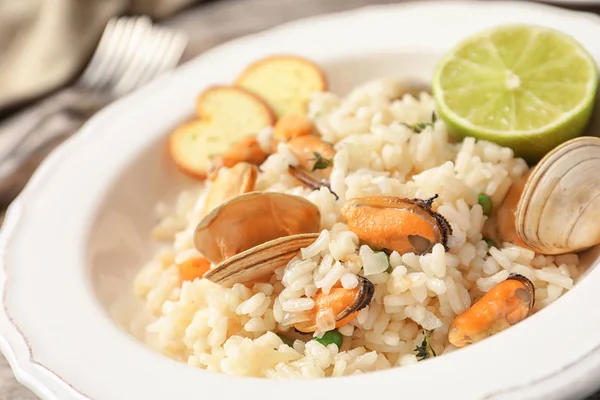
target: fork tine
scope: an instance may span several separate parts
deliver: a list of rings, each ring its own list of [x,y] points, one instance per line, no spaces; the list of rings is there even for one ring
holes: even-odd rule
[[[146,36],[135,53],[132,54],[128,68],[124,72],[115,86],[115,91],[121,94],[126,93],[136,86],[137,82],[142,78],[142,68],[146,67],[153,62],[153,58],[158,50],[156,44],[156,39],[157,33],[155,29]]]
[[[156,51],[153,55],[152,60],[142,71],[140,75],[140,79],[137,83],[137,86],[142,85],[153,79],[155,77],[162,71],[161,68],[162,61],[166,59],[171,58],[171,54],[174,50],[173,46],[176,36],[165,30],[157,31],[156,46]]]
[[[188,42],[185,36],[167,29],[153,26],[149,17],[145,16],[138,17],[124,17],[110,20],[106,27],[89,64],[76,84],[86,90],[106,92],[111,95],[120,96],[146,83],[164,71],[177,65]]]
[[[77,82],[78,85],[85,87],[92,87],[97,79],[99,72],[103,68],[106,61],[106,55],[114,44],[114,37],[118,35],[121,28],[121,25],[116,18],[112,18],[108,23],[101,37],[99,44],[88,65]]]
[[[140,46],[137,52],[133,55],[128,67],[114,87],[115,94],[122,95],[130,91],[135,87],[139,86],[145,77],[145,72],[150,69],[155,62],[155,58],[160,55],[163,35],[158,32],[152,31]]]
[[[132,61],[129,67],[115,87],[115,93],[124,94],[150,81],[167,69],[176,66],[187,44],[187,40],[182,36],[164,29],[156,29],[153,34],[146,42],[144,48],[140,48],[138,52],[134,56]]]
[[[147,17],[140,17],[136,18],[130,18],[125,21],[125,26],[123,34],[119,41],[119,45],[115,48],[114,53],[109,55],[110,62],[106,72],[103,74],[103,78],[100,83],[102,90],[108,90],[115,85],[116,82],[126,69],[131,57],[138,49],[139,43],[143,43],[144,37],[151,29],[151,20]]]
[[[126,53],[126,48],[129,44],[131,35],[136,28],[144,25],[149,26],[150,24],[147,18],[115,18],[110,21],[101,38],[101,42],[90,63],[78,83],[84,88],[90,90],[101,90],[109,84],[119,72],[120,65]]]
[[[123,45],[123,38],[127,33],[127,24],[128,20],[124,19],[115,19],[114,29],[105,31],[103,38],[105,41],[105,46],[99,47],[88,68],[91,72],[83,75],[80,81],[82,87],[89,90],[100,90],[107,79],[107,75],[114,74],[115,68],[114,57],[122,51],[120,49]]]
[[[180,60],[188,44],[188,39],[183,35],[175,33],[169,46],[170,51],[165,54],[165,56],[160,59],[159,65],[157,73],[161,73],[166,70],[172,68],[176,66]]]

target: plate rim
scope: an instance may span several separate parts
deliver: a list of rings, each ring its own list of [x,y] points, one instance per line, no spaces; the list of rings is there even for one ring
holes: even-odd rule
[[[581,7],[582,6],[592,6],[596,5],[600,6],[600,0],[533,0],[539,3],[545,4],[556,5],[561,5],[565,6],[566,5],[577,6]]]

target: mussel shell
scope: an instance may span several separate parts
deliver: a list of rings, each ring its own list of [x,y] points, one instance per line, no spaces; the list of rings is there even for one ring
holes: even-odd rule
[[[213,282],[223,286],[230,287],[237,283],[244,283],[256,281],[261,278],[272,275],[276,269],[283,267],[289,263],[298,253],[301,249],[309,246],[319,237],[319,233],[310,233],[284,237],[276,239],[249,249],[223,261],[215,268],[208,271],[203,277]]]
[[[320,189],[322,187],[327,187],[332,194],[338,199],[339,199],[338,195],[331,190],[330,181],[322,176],[306,169],[300,166],[295,166],[289,165],[288,172],[295,178],[304,185],[311,189],[316,190]]]
[[[514,279],[512,280],[517,280],[523,284],[527,289],[529,309],[529,313],[533,310],[535,303],[535,288],[533,283],[526,277],[520,274],[512,273],[508,276],[507,280]]]
[[[298,196],[272,192],[252,192],[233,198],[214,209],[201,220],[194,233],[194,243],[197,250],[213,263],[219,263],[226,259],[251,248],[275,239],[293,235],[309,233],[316,233],[320,231],[320,212],[317,206],[305,198]]]
[[[517,207],[515,219],[515,227],[517,234],[523,243],[538,253],[552,255],[574,252],[585,249],[600,243],[600,137],[581,137],[566,142],[549,153],[534,167],[527,181]]]
[[[360,289],[358,294],[356,303],[351,307],[337,317],[338,321],[343,319],[356,312],[361,310],[370,304],[374,294],[375,289],[373,283],[369,280],[363,276],[357,275],[358,280]]]

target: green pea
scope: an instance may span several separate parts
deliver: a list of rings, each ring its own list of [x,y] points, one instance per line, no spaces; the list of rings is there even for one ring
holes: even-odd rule
[[[489,196],[488,196],[484,194],[479,194],[478,199],[478,203],[482,206],[483,212],[484,215],[488,216],[491,214],[492,210],[492,202]]]
[[[338,349],[338,351],[341,347],[342,341],[343,338],[341,333],[336,329],[335,329],[325,333],[321,338],[315,338],[313,339],[325,346],[327,346],[332,343],[337,345]]]
[[[279,333],[276,335],[282,340],[284,344],[288,345],[289,347],[293,347],[293,345],[294,341]]]

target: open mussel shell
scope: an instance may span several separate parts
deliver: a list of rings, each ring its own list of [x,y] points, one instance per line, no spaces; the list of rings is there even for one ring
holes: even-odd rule
[[[373,297],[375,289],[373,283],[363,276],[357,275],[358,281],[358,285],[352,289],[347,289],[340,287],[334,287],[326,294],[320,290],[315,298],[315,306],[308,320],[295,324],[294,328],[298,331],[306,333],[318,331],[317,320],[319,313],[331,308],[335,317],[335,327],[337,328],[342,326],[354,319],[359,311],[369,305]]]
[[[298,196],[272,192],[250,192],[236,197],[220,205],[204,217],[198,225],[194,234],[194,244],[197,250],[213,263],[218,263],[246,250],[278,238],[307,233],[316,233],[320,231],[320,212],[317,206],[305,198]]]
[[[564,143],[546,155],[532,170],[525,185],[516,210],[515,219],[515,229],[518,236],[526,246],[539,253],[551,255],[568,253],[582,250],[600,243],[600,137],[580,137]]]
[[[205,273],[203,277],[213,282],[223,286],[230,287],[237,283],[242,283],[253,282],[272,275],[276,269],[286,266],[298,253],[301,249],[310,246],[318,237],[319,233],[310,233],[290,236],[279,238],[262,244],[242,252],[222,262],[215,268]]]

